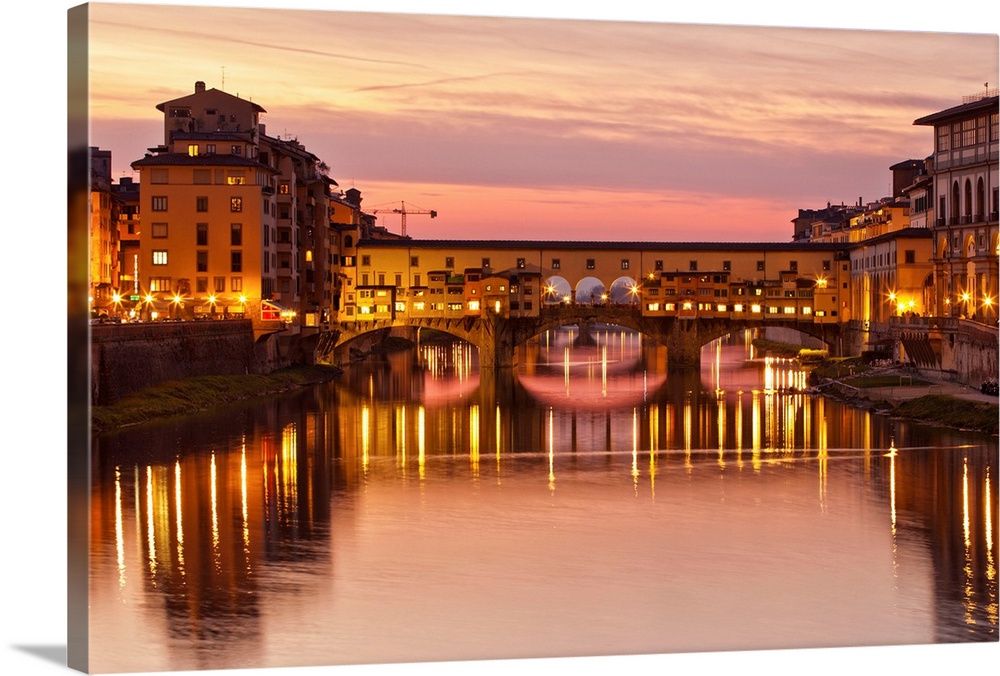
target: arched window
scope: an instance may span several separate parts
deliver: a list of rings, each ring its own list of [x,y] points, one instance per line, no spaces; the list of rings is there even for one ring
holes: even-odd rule
[[[351,235],[346,235],[344,241],[344,247],[349,249],[353,247],[353,239]]]
[[[980,177],[977,184],[976,205],[976,221],[979,222],[985,220],[985,191],[983,179],[984,178]]]
[[[957,222],[959,214],[960,189],[957,181],[954,181],[952,188],[952,194],[950,215],[954,222]]]
[[[966,178],[965,187],[964,216],[972,216],[972,185],[970,180]]]

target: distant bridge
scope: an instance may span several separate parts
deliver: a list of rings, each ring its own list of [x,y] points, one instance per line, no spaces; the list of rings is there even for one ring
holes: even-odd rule
[[[478,347],[481,368],[509,368],[516,365],[516,348],[545,331],[568,325],[611,324],[634,330],[665,346],[669,364],[696,365],[700,362],[700,351],[705,344],[734,332],[746,329],[775,327],[790,328],[819,339],[829,346],[831,354],[839,356],[842,351],[841,324],[818,324],[809,319],[797,320],[781,314],[771,319],[766,315],[754,318],[701,317],[689,318],[644,316],[637,305],[607,305],[561,304],[544,307],[536,317],[506,317],[496,314],[450,318],[424,318],[401,315],[391,318],[333,324],[321,338],[317,352],[319,360],[331,363],[345,361],[344,352],[351,342],[373,332],[405,327],[414,329],[427,328],[447,333]]]

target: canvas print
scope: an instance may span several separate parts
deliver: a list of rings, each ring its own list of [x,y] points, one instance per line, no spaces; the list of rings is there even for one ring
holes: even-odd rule
[[[69,280],[69,665],[93,673],[362,665],[899,645],[996,643],[998,639],[998,75],[998,35],[197,6],[89,3],[69,10]]]

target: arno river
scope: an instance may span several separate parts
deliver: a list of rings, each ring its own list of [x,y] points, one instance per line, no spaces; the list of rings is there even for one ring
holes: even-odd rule
[[[604,329],[582,346],[567,329],[548,334],[524,350],[516,374],[479,373],[473,349],[436,345],[349,368],[340,380],[275,398],[101,436],[94,441],[90,622],[92,671],[181,670],[327,664],[983,641],[998,639],[997,440],[896,421],[802,393],[806,378],[793,362],[762,360],[744,339],[705,348],[700,371],[667,370],[664,351],[632,333]]]

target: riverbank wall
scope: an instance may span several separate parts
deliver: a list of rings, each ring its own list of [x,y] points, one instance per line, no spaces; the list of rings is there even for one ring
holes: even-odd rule
[[[94,325],[90,327],[91,347],[91,402],[95,405],[110,404],[135,391],[167,381],[203,375],[267,374],[291,364],[289,339],[276,334],[266,334],[256,339],[250,320],[227,320],[223,321],[142,323],[130,324]]]

